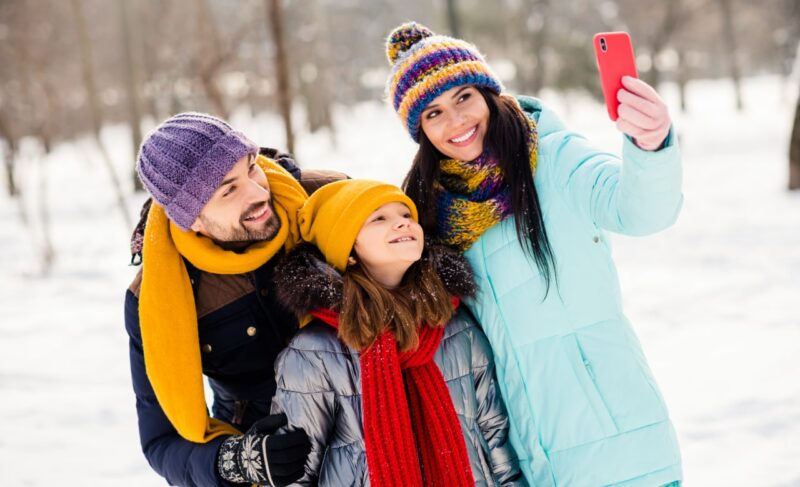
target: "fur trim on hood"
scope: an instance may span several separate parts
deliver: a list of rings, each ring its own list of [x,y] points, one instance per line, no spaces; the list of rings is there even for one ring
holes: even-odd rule
[[[342,299],[343,278],[341,274],[326,262],[319,250],[311,244],[302,244],[283,257],[276,267],[274,274],[279,301],[298,316],[302,316],[315,309],[338,309]],[[461,297],[474,295],[476,288],[471,267],[466,259],[458,252],[444,245],[427,243],[422,258],[430,260],[450,294]]]

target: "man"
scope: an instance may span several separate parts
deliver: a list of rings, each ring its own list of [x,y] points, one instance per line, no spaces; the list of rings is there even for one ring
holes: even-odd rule
[[[273,278],[274,260],[299,241],[296,213],[310,192],[328,182],[345,177],[340,173],[300,170],[289,157],[269,149],[261,150],[222,120],[200,113],[183,113],[164,121],[142,144],[137,163],[138,175],[152,196],[153,204],[146,204],[131,247],[142,258],[142,268],[126,293],[125,321],[130,340],[130,358],[142,449],[150,465],[171,484],[189,486],[253,484],[286,485],[301,477],[310,445],[303,430],[274,434],[286,421],[285,416],[268,416],[275,385],[273,362],[298,327],[296,318],[276,302]],[[209,416],[204,397],[203,374],[213,391],[213,418]]]

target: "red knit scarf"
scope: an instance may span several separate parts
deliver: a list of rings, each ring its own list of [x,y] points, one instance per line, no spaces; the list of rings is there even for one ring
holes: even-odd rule
[[[360,353],[360,361],[365,440],[370,482],[374,487],[395,486],[439,486],[444,487],[475,486],[463,435],[446,383],[433,358],[443,336],[444,328],[424,326],[420,330],[420,343],[416,350],[399,353],[394,335],[388,331],[380,334],[373,345]],[[318,310],[310,313],[338,330],[338,314],[329,310]]]

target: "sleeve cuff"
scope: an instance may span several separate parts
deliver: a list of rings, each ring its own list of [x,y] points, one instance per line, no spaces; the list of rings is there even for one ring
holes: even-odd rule
[[[234,484],[243,484],[247,481],[241,474],[241,470],[238,464],[236,456],[239,449],[239,444],[242,440],[242,436],[230,436],[223,441],[218,451],[217,466],[217,471],[219,475],[228,485]]]
[[[674,134],[674,126],[671,125],[669,131],[667,135],[658,148],[654,150],[649,150],[640,148],[635,142],[633,138],[629,134],[624,134],[625,141],[637,149],[644,152],[658,152],[665,149],[673,146],[675,137]]]
[[[646,150],[637,146],[629,135],[625,134],[624,138],[622,154],[624,163],[643,164],[649,165],[658,164],[668,164],[680,159],[677,141],[675,134],[674,127],[670,127],[669,132],[659,148],[656,150]]]

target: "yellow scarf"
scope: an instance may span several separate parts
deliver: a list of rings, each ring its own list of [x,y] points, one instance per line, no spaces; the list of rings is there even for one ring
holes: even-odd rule
[[[257,161],[267,176],[276,213],[281,223],[281,229],[273,240],[252,245],[242,254],[222,249],[207,238],[190,231],[184,231],[169,221],[163,208],[154,203],[150,210],[145,230],[143,254],[143,273],[139,299],[140,326],[146,372],[162,410],[180,435],[187,440],[198,443],[205,443],[223,434],[239,434],[237,430],[227,423],[209,417],[205,400],[196,310],[192,288],[183,259],[185,257],[200,270],[218,274],[237,274],[253,271],[265,263],[283,248],[290,249],[300,241],[296,214],[308,196],[299,182],[277,163],[259,155]]]

